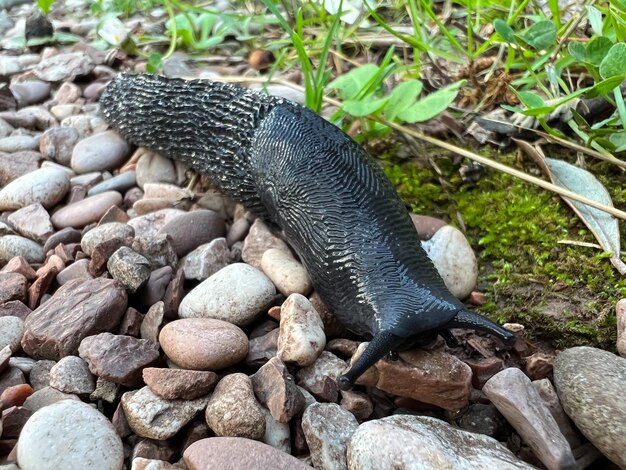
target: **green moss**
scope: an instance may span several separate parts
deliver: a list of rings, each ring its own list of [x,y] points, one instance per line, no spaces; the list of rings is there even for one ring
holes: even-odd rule
[[[397,188],[399,194],[414,212],[439,217],[460,228],[464,228],[468,239],[477,253],[480,270],[478,288],[486,293],[487,302],[477,310],[499,322],[518,322],[524,324],[532,340],[551,342],[559,348],[588,343],[613,350],[615,342],[615,302],[626,295],[626,282],[612,266],[604,253],[592,248],[560,243],[563,239],[595,243],[593,237],[571,210],[555,195],[502,173],[489,171],[475,184],[464,183],[459,176],[458,168],[449,158],[437,159],[437,165],[443,173],[439,175],[430,168],[416,166],[414,162],[386,163],[385,171]],[[626,188],[625,182],[608,176],[600,180],[608,187]],[[617,205],[626,198],[626,189],[612,192]],[[491,156],[509,165],[515,165],[514,156]]]

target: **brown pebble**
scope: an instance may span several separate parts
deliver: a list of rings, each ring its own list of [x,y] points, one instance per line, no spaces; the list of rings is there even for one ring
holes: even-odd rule
[[[0,396],[0,400],[4,409],[8,408],[12,406],[22,406],[24,402],[33,392],[33,388],[28,384],[20,384],[9,387],[4,390]]]

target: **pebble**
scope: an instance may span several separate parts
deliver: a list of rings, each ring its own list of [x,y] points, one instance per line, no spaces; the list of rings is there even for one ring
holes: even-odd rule
[[[39,162],[43,159],[42,155],[37,152],[29,151],[23,151],[10,154],[0,153],[0,186],[5,186],[10,182],[25,175],[36,171],[39,167]]]
[[[17,406],[21,407],[25,401],[33,392],[33,390],[31,386],[27,384],[19,384],[6,388],[0,395],[0,402],[2,402],[2,408],[5,409],[9,408],[13,406]]]
[[[54,206],[63,199],[69,191],[70,187],[69,177],[67,173],[53,168],[42,168],[26,174],[8,183],[0,192],[0,211],[7,210],[15,210],[37,202],[41,203],[43,207],[48,209]]]
[[[82,96],[81,88],[77,85],[69,81],[65,81],[67,82],[62,83],[54,95],[54,101],[58,104],[68,104],[77,102]]]
[[[28,285],[28,281],[25,276],[17,272],[0,272],[0,303],[8,302],[16,300],[23,302],[27,302]]]
[[[114,131],[109,131],[90,136],[80,141],[74,146],[71,161],[71,168],[78,174],[115,169],[123,164],[130,156],[131,146]]]
[[[177,399],[192,400],[206,395],[213,390],[219,379],[216,373],[209,371],[201,371],[177,369],[159,368],[148,367],[143,370],[143,379],[145,383],[155,395],[165,399],[172,400]]]
[[[128,223],[135,231],[136,237],[149,238],[153,238],[157,236],[157,232],[170,221],[181,215],[185,214],[185,212],[179,209],[167,208],[141,216],[132,218]]]
[[[41,305],[28,316],[25,322],[25,331],[22,341],[22,348],[32,358],[57,360],[65,356],[75,354],[83,338],[103,331],[112,330],[118,325],[126,308],[127,296],[123,287],[116,281],[110,279],[99,278],[90,280],[72,280],[60,287],[49,300]]]
[[[547,407],[541,399],[526,375],[519,368],[507,368],[492,377],[484,386],[482,390],[489,399],[498,409],[526,443],[530,446],[534,453],[548,469],[575,468],[575,460],[569,445]]]
[[[265,435],[261,441],[273,447],[289,454],[291,453],[291,433],[289,423],[282,423],[273,418],[270,412],[264,407],[260,407],[259,409],[265,417]]]
[[[28,135],[13,135],[8,137],[0,138],[0,152],[4,152],[11,153],[29,150],[39,150],[39,139],[35,137]]]
[[[167,288],[173,276],[173,269],[169,266],[164,266],[164,267],[153,270],[150,274],[148,281],[139,293],[139,298],[145,305],[149,305],[151,306],[163,299]]]
[[[62,165],[70,167],[71,159],[73,150],[80,137],[78,130],[72,127],[53,127],[44,132],[40,139],[39,146],[39,150],[43,156]]]
[[[203,370],[217,370],[232,366],[242,361],[246,357],[248,350],[248,338],[242,330],[233,324],[220,320],[201,318],[174,320],[164,326],[159,335],[159,341],[164,352],[176,365],[184,369]]]
[[[251,439],[262,439],[265,433],[265,418],[255,398],[250,378],[242,373],[234,373],[223,377],[216,386],[206,410],[206,419],[207,423],[217,436],[245,437]]]
[[[467,406],[470,397],[472,374],[470,367],[451,354],[441,351],[427,351],[418,349],[399,353],[399,360],[395,361],[385,358],[379,361],[369,369],[357,380],[357,384],[372,386],[389,393],[410,398],[426,403],[432,404],[451,411],[457,411]],[[366,343],[362,343],[352,361],[362,353]]]
[[[261,271],[243,263],[234,263],[222,269],[198,285],[183,298],[179,308],[179,318],[193,318],[197,317],[217,319],[227,321],[241,327],[248,325],[258,317],[272,300],[276,292],[274,285]]]
[[[25,401],[23,407],[33,412],[35,412],[54,403],[70,400],[75,401],[81,401],[75,394],[68,394],[57,390],[49,386],[46,386],[33,392]]]
[[[289,253],[283,250],[272,248],[265,251],[261,260],[261,267],[263,271],[272,281],[283,295],[287,297],[294,293],[300,294],[304,296],[309,295],[313,288],[312,282],[304,266],[299,262]]]
[[[308,470],[312,468],[296,458],[269,445],[254,440],[237,437],[213,437],[194,442],[183,454],[184,460],[190,470],[198,470],[210,468],[218,468],[222,470],[238,470],[243,469],[266,470]]]
[[[86,52],[72,52],[57,54],[42,60],[33,70],[34,75],[41,80],[49,82],[58,82],[66,80],[72,81],[75,77],[87,75],[94,69],[95,65],[89,56]]]
[[[124,454],[122,442],[109,421],[99,412],[89,405],[78,401],[66,400],[45,407],[34,413],[24,427],[17,443],[17,461],[22,470],[44,470],[97,468],[101,470],[123,470]]]
[[[0,70],[2,71],[2,75],[7,76],[23,72],[29,69],[40,62],[41,58],[39,54],[21,54],[16,56],[8,56],[6,55],[0,56]],[[7,6],[0,4],[0,8],[9,8],[14,5],[21,3],[26,3],[19,0],[4,0],[7,4]]]
[[[439,229],[430,240],[423,241],[422,245],[441,276],[450,292],[458,298],[463,299],[469,296],[476,286],[478,274],[478,267],[474,252],[463,234],[457,229],[448,225]]]
[[[250,228],[248,234],[245,238],[242,253],[242,258],[244,262],[258,269],[261,269],[261,262],[263,254],[269,249],[274,248],[290,254],[291,252],[285,241],[275,236],[271,231],[268,226],[259,219],[256,219]]]
[[[175,163],[171,160],[156,153],[148,151],[141,155],[137,162],[136,168],[137,176],[137,183],[139,187],[143,189],[146,183],[155,183],[159,182],[176,184],[176,174]]]
[[[49,97],[51,88],[49,83],[36,80],[25,80],[27,81],[17,82],[10,85],[10,89],[14,96],[17,100],[20,107],[38,103]]]
[[[550,380],[546,379],[536,380],[532,382],[533,387],[537,392],[552,415],[563,435],[569,443],[571,448],[575,449],[580,446],[583,442],[581,435],[563,409],[554,386]]]
[[[47,360],[38,360],[32,367],[29,376],[30,383],[35,390],[39,390],[50,385],[50,372],[52,368],[56,363],[55,361]]]
[[[96,246],[106,241],[117,238],[131,242],[134,236],[134,229],[127,224],[118,222],[112,222],[97,226],[85,233],[80,241],[82,250],[87,256],[91,256]]]
[[[14,354],[20,349],[20,344],[24,331],[24,320],[14,316],[7,316],[3,317],[0,317],[0,351],[8,345]]]
[[[170,221],[159,229],[158,234],[166,234],[171,236],[171,243],[178,256],[182,257],[200,245],[207,243],[215,239],[226,235],[226,228],[223,218],[213,211],[207,210],[196,210],[198,211],[186,212]]]
[[[56,281],[59,285],[63,285],[72,280],[85,280],[92,279],[93,275],[89,271],[89,259],[82,259],[75,262],[58,273],[56,277]]]
[[[44,245],[44,253],[55,249],[57,245],[61,244],[61,243],[66,245],[74,243],[79,243],[81,240],[81,232],[73,228],[69,227],[60,230],[51,235],[46,241]]]
[[[139,339],[129,336],[119,335],[106,332],[84,338],[81,342],[78,351],[80,357],[86,361],[91,372],[95,375],[115,383],[130,387],[139,385],[142,381],[142,370],[146,367],[153,365],[158,361],[160,354],[157,346],[154,342],[144,339]]]
[[[55,105],[50,108],[50,112],[58,121],[62,121],[67,118],[72,116],[77,115],[81,112],[82,108],[79,104],[61,104],[59,105]]]
[[[493,404],[487,404],[475,403],[470,405],[460,418],[458,424],[461,429],[471,432],[479,434],[487,435],[495,439],[505,434],[507,430],[506,421],[497,409]]]
[[[158,346],[158,336],[164,317],[164,304],[162,301],[158,301],[151,306],[141,322],[140,329],[140,337],[145,340],[148,340]]]
[[[314,363],[326,346],[326,338],[322,321],[319,315],[307,298],[300,294],[291,294],[283,304],[281,308],[280,327],[277,347],[278,347],[277,357],[283,361],[301,366],[307,366]]]
[[[62,392],[80,395],[90,395],[95,389],[96,379],[90,371],[88,364],[80,357],[71,355],[60,359],[50,370],[50,386]]]
[[[13,226],[18,233],[39,243],[43,244],[54,231],[54,229],[50,220],[50,216],[44,207],[38,201],[14,212],[8,216],[8,220]]]
[[[157,396],[147,386],[138,390],[127,392],[122,395],[121,404],[130,427],[139,436],[151,439],[160,440],[168,439],[176,434],[184,426],[195,417],[197,413],[205,409],[209,400],[208,396],[191,400],[166,400]]]
[[[261,404],[265,406],[270,412],[273,418],[281,423],[287,423],[295,416],[302,411],[305,403],[305,399],[286,367],[279,358],[273,357],[254,374],[250,377],[255,395]]]
[[[135,293],[148,282],[151,273],[150,262],[144,257],[126,246],[122,246],[112,254],[107,263],[107,268],[112,277],[120,282],[126,289],[130,293]]]
[[[66,206],[62,208],[53,214],[51,219],[53,224],[57,229],[68,227],[82,227],[98,220],[107,212],[111,206],[120,205],[122,202],[122,196],[117,192],[113,191],[109,191],[92,196]]]
[[[8,388],[16,385],[20,385],[26,383],[25,379],[24,374],[21,370],[16,367],[9,367],[8,370],[4,371],[0,377],[0,394]]]
[[[623,399],[623,392],[626,388],[626,359],[604,350],[583,346],[566,349],[557,356],[554,363],[554,382],[563,408],[579,429],[599,451],[620,467],[626,467],[626,404]]]
[[[349,440],[347,454],[348,470],[377,470],[385,468],[412,469],[441,469],[446,468],[458,470],[489,469],[528,470],[536,468],[520,460],[504,446],[490,437],[456,429],[445,422],[434,418],[423,416],[397,415],[362,423]]]
[[[341,397],[340,406],[354,415],[359,422],[363,421],[369,417],[373,413],[374,409],[372,401],[367,394],[355,391],[341,391]]]
[[[225,238],[218,238],[208,243],[200,246],[189,253],[181,260],[179,267],[184,271],[186,279],[193,279],[202,281],[208,278],[229,264],[231,254]]]
[[[87,193],[89,197],[107,191],[116,191],[122,193],[136,185],[136,175],[135,171],[125,171],[91,187]]]
[[[335,469],[343,469],[347,468],[346,454],[347,444],[359,425],[355,417],[336,403],[317,403],[308,407],[305,411],[302,418],[302,426],[314,468]]]
[[[5,263],[15,257],[23,257],[27,262],[35,264],[42,263],[45,255],[42,246],[30,239],[15,235],[5,235],[0,237],[0,264]]]
[[[245,361],[247,365],[255,367],[260,367],[277,354],[277,346],[279,331],[278,327],[266,334],[258,337],[250,338],[249,345],[249,351]]]
[[[338,398],[338,387],[336,381],[338,376],[347,370],[347,363],[328,351],[323,351],[319,357],[312,365],[301,368],[296,375],[298,381],[298,385],[302,387],[312,394],[317,399],[328,402],[337,402]]]
[[[622,299],[617,302],[616,307],[617,333],[617,341],[616,345],[618,352],[622,357],[626,357],[626,299]]]

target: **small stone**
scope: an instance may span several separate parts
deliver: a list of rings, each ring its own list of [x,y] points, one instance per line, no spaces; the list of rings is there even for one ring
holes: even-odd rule
[[[74,147],[71,162],[71,166],[74,171],[79,174],[97,171],[111,170],[120,166],[130,157],[131,146],[114,131],[108,131],[102,133],[90,136],[78,142]]]
[[[159,335],[159,341],[166,355],[178,366],[185,369],[204,370],[216,370],[231,366],[240,362],[246,357],[248,350],[248,339],[244,332],[235,325],[219,320],[199,318],[197,319],[183,319],[174,321],[164,326]]]
[[[5,210],[16,210],[37,202],[41,203],[44,208],[50,208],[54,206],[63,199],[70,189],[70,185],[69,178],[66,172],[53,168],[42,168],[26,174],[12,181],[0,190],[0,211]]]
[[[279,333],[279,329],[277,328],[264,335],[259,337],[251,338],[249,342],[249,350],[245,360],[245,363],[250,366],[259,367],[266,363],[277,354],[277,346]]]
[[[50,216],[43,206],[39,203],[34,203],[14,212],[8,217],[8,221],[11,223],[18,233],[39,243],[43,244],[46,240],[54,231],[53,227],[50,221]]]
[[[28,280],[23,275],[16,272],[0,272],[0,303],[3,303],[11,301],[17,301],[26,302],[28,289]]]
[[[123,469],[124,455],[122,442],[109,421],[99,412],[87,404],[77,401],[67,400],[44,407],[33,414],[22,430],[17,446],[17,458],[20,468],[24,470],[36,470],[82,468],[95,468],[106,470],[119,470]]]
[[[168,439],[173,436],[184,426],[200,411],[204,410],[209,400],[209,396],[190,400],[166,400],[156,396],[147,386],[138,390],[124,393],[121,400],[122,406],[129,425],[137,435],[151,439],[162,440]]]
[[[81,242],[82,251],[88,256],[92,255],[95,248],[99,244],[114,238],[118,238],[127,240],[131,243],[134,236],[134,229],[125,223],[113,222],[110,223],[99,225],[83,235]]]
[[[493,404],[484,404],[476,403],[470,405],[459,420],[459,427],[464,430],[479,434],[487,435],[495,439],[503,435],[506,431],[506,421],[497,409]]]
[[[13,135],[8,137],[0,138],[0,152],[12,153],[29,150],[39,150],[39,141],[37,138],[27,135]]]
[[[151,341],[122,335],[114,335],[108,332],[87,337],[83,339],[78,350],[80,357],[87,362],[92,373],[115,383],[131,387],[141,383],[143,369],[155,363],[159,358],[159,350],[155,343]]]
[[[183,210],[168,208],[137,217],[132,218],[128,223],[130,225],[134,228],[136,237],[152,238],[156,237],[159,230],[171,221],[181,215],[186,214]]]
[[[58,104],[68,104],[77,102],[82,96],[82,91],[80,87],[70,81],[62,83],[54,95],[54,101]]]
[[[107,265],[113,254],[123,247],[127,247],[128,243],[128,239],[113,238],[97,245],[93,250],[89,264],[89,272],[95,277],[101,276],[107,269]]]
[[[616,345],[618,352],[622,357],[626,357],[626,299],[622,299],[616,303],[617,336],[617,341]]]
[[[10,85],[10,89],[17,100],[20,107],[38,103],[45,100],[50,94],[50,84],[48,83],[36,80],[29,80],[21,82],[17,82]]]
[[[277,355],[281,360],[301,366],[312,365],[324,349],[326,343],[326,339],[321,318],[310,302],[303,296],[299,294],[291,294],[281,307],[281,316]]]
[[[504,369],[504,361],[496,356],[490,356],[492,357],[477,359],[467,359],[464,361],[472,370],[472,384],[476,389],[481,390],[486,382],[497,373]]]
[[[228,231],[226,239],[229,247],[232,247],[235,243],[243,241],[248,233],[251,224],[247,219],[242,217],[243,218],[236,219],[231,226]]]
[[[107,268],[113,278],[121,282],[129,293],[134,293],[146,284],[150,277],[150,263],[145,257],[135,252],[130,248],[124,246],[115,251],[107,263]]]
[[[57,245],[62,244],[69,245],[67,244],[78,243],[81,241],[81,232],[73,228],[69,227],[60,230],[55,233],[49,237],[44,245],[44,252],[46,253],[51,250],[55,249]]]
[[[10,387],[26,383],[24,375],[22,371],[16,367],[10,367],[0,375],[0,394],[5,390]]]
[[[102,377],[98,377],[96,383],[96,388],[90,396],[90,400],[93,402],[100,400],[105,401],[109,403],[117,402],[121,386],[111,381],[107,380]]]
[[[140,188],[143,188],[146,183],[153,183],[157,182],[168,183],[176,183],[176,176],[175,165],[173,161],[167,158],[153,152],[147,151],[141,155],[137,162],[136,170],[137,174],[137,182]]]
[[[175,465],[163,460],[157,459],[149,459],[141,457],[132,457],[132,463],[131,470],[183,470],[182,467]]]
[[[525,372],[531,380],[540,380],[552,374],[553,368],[553,363],[555,358],[555,354],[548,354],[540,352],[537,352],[525,358]]]
[[[249,439],[237,437],[213,437],[196,441],[186,450],[183,456],[189,470],[199,470],[213,467],[225,470],[253,469],[258,470],[311,470],[311,467],[296,458],[269,445]]]
[[[39,142],[39,150],[43,156],[65,166],[70,166],[73,149],[80,137],[79,133],[75,128],[69,127],[54,127],[44,132]]]
[[[338,398],[338,389],[336,381],[338,376],[342,374],[347,368],[347,363],[328,351],[323,351],[319,357],[312,365],[301,368],[297,374],[298,384],[312,394],[321,401],[336,402]]]
[[[260,403],[268,408],[274,419],[282,423],[287,423],[303,409],[305,402],[304,397],[296,385],[293,378],[289,373],[281,360],[275,357],[262,367],[254,374],[250,377],[255,394]]]
[[[430,240],[422,242],[423,247],[434,264],[450,292],[458,298],[463,299],[470,295],[476,285],[478,274],[478,268],[474,252],[462,232],[451,226],[447,225],[436,232]]]
[[[42,246],[30,239],[15,235],[5,235],[0,237],[0,264],[7,262],[16,257],[22,257],[29,263],[37,264],[43,262],[44,258],[44,254]]]
[[[86,280],[94,278],[89,271],[89,259],[83,259],[73,263],[69,266],[63,270],[56,276],[56,280],[59,285],[63,285],[72,280]]]
[[[31,313],[31,309],[30,309],[20,301],[16,300],[0,304],[0,317],[5,316],[15,316],[25,320],[27,316]]]
[[[6,388],[0,395],[0,400],[4,409],[14,406],[22,406],[25,401],[33,392],[33,390],[31,386],[27,384],[19,384]]]
[[[177,399],[192,400],[206,395],[213,390],[218,380],[218,375],[210,371],[201,371],[177,369],[157,368],[150,367],[143,370],[143,380],[155,395],[165,399],[172,400]]]
[[[341,469],[347,468],[346,455],[347,444],[359,425],[354,416],[335,403],[318,403],[310,406],[305,410],[302,420],[302,426],[311,455],[312,463],[316,468]]]
[[[64,393],[48,386],[47,386],[35,391],[29,396],[24,403],[23,407],[33,412],[34,412],[58,402],[69,400],[76,401],[81,401],[76,395]]]
[[[260,219],[256,219],[250,228],[249,232],[244,241],[242,256],[243,261],[257,269],[261,269],[261,262],[263,254],[270,248],[275,248],[287,253],[291,253],[290,249],[284,241],[274,235],[267,226]]]
[[[88,364],[84,360],[77,356],[66,356],[54,365],[50,371],[50,386],[62,392],[80,395],[90,395],[95,389],[96,380],[89,370]]]
[[[122,193],[136,185],[136,175],[134,171],[124,171],[124,172],[107,179],[104,181],[95,185],[88,190],[88,197],[108,191],[116,191]]]
[[[56,363],[55,361],[47,360],[39,360],[33,365],[29,375],[30,382],[34,390],[39,390],[50,385],[50,372],[52,368]]]
[[[25,277],[29,281],[34,281],[37,277],[35,270],[31,267],[29,263],[25,258],[20,256],[17,256],[10,259],[6,265],[0,270],[0,272],[5,273],[17,273]]]
[[[118,330],[118,334],[136,337],[140,337],[140,330],[141,324],[143,320],[144,315],[142,314],[132,307],[128,307],[123,317]]]
[[[477,469],[517,469],[530,470],[536,468],[518,459],[504,446],[490,437],[456,429],[445,422],[431,417],[421,416],[397,415],[363,423],[353,434],[348,444],[347,461],[349,470],[377,470],[385,468],[412,469],[439,469],[444,468],[464,470]]]
[[[556,422],[527,377],[519,368],[508,368],[493,376],[483,387],[483,391],[486,395],[531,448],[535,454],[548,469],[575,468],[575,460],[568,443],[560,431]]]
[[[72,52],[68,53],[57,54],[41,61],[33,70],[34,75],[39,79],[50,82],[57,82],[67,80],[72,80],[76,77],[86,75],[92,71],[95,65],[87,53],[83,52]]]
[[[243,373],[234,373],[226,376],[220,380],[216,387],[206,410],[206,420],[210,428],[219,436],[245,437],[251,439],[262,439],[265,433],[265,418],[254,396],[251,380]]]
[[[0,317],[0,350],[9,345],[13,353],[19,351],[20,347],[20,342],[24,333],[24,320],[13,316],[7,316],[3,317]]]
[[[622,398],[626,383],[626,359],[604,350],[588,347],[574,347],[561,352],[556,358],[554,364],[554,382],[563,408],[579,429],[599,451],[620,467],[626,467],[626,404]]]
[[[359,422],[363,421],[372,415],[374,409],[372,401],[366,394],[354,391],[341,391],[341,397],[340,406],[349,412],[352,413]]]
[[[573,450],[583,444],[583,438],[563,409],[560,402],[556,391],[551,381],[546,378],[539,380],[533,381],[532,385],[545,404],[555,420],[561,432],[568,442]],[[574,454],[578,459],[578,455]]]
[[[261,260],[261,267],[263,271],[272,281],[283,295],[289,296],[295,292],[304,296],[309,294],[313,288],[311,280],[304,266],[295,259],[291,254],[279,249],[272,248],[265,251]]]
[[[256,319],[273,298],[276,292],[273,283],[260,271],[248,265],[241,263],[235,263],[224,268],[201,283],[184,297],[180,305],[178,314],[182,318],[211,318],[227,321],[241,327],[246,326]]]
[[[230,261],[230,251],[225,238],[218,238],[208,243],[200,246],[186,255],[180,262],[179,267],[184,271],[186,279],[195,279],[201,281],[206,279],[228,265]]]
[[[259,408],[265,417],[265,434],[262,440],[265,443],[275,448],[287,453],[291,453],[291,433],[289,423],[282,423],[276,420],[266,408],[261,407]]]
[[[163,226],[158,232],[158,234],[167,234],[171,236],[171,243],[178,256],[182,257],[200,245],[207,243],[215,239],[226,235],[226,228],[223,218],[213,211],[207,210],[198,210],[189,213],[185,213],[175,218]]]
[[[144,305],[152,305],[163,300],[166,290],[173,276],[172,267],[167,266],[153,270],[151,273],[147,283],[140,291],[139,296]]]
[[[120,208],[116,206],[111,206],[107,211],[101,218],[98,223],[98,225],[103,225],[107,223],[117,222],[126,223],[131,219],[126,212]]]
[[[2,412],[2,422],[3,426],[2,435],[3,439],[18,438],[24,426],[28,420],[32,416],[32,412],[20,406],[14,406],[6,408]],[[4,470],[9,470],[7,467],[0,467]],[[14,470],[20,470],[16,466]]]
[[[163,322],[164,316],[164,305],[162,301],[158,301],[152,305],[144,317],[140,327],[140,337],[143,339],[148,340],[158,345],[158,339],[159,331]]]
[[[164,306],[164,313],[167,318],[178,318],[178,312],[181,300],[185,293],[184,290],[184,272],[181,270],[177,270],[173,278],[167,287],[163,298]]]
[[[160,235],[152,237],[135,237],[132,245],[132,249],[147,258],[150,262],[152,271],[153,270],[167,266],[174,268],[178,262],[178,258],[171,244],[171,238],[167,235]]]
[[[10,182],[25,175],[36,171],[39,167],[39,162],[43,159],[42,155],[37,152],[29,151],[23,151],[25,152],[7,153],[0,153],[0,187],[5,186]],[[0,118],[0,123],[4,122]]]
[[[86,198],[68,205],[62,208],[53,214],[51,218],[53,224],[56,228],[75,227],[83,227],[91,223],[96,222],[108,211],[111,206],[120,205],[122,201],[122,196],[118,193],[114,191],[110,191]]]

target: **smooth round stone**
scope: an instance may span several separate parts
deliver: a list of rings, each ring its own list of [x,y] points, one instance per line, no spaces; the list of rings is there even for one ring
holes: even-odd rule
[[[14,353],[20,349],[20,344],[24,331],[24,321],[20,318],[13,316],[6,316],[4,317],[0,317],[0,351],[8,345],[13,353]]]
[[[60,104],[50,108],[50,112],[57,120],[61,121],[71,116],[78,115],[81,111],[81,106],[77,104]]]
[[[53,214],[51,220],[55,228],[76,227],[82,227],[90,223],[98,221],[106,212],[112,206],[122,204],[122,197],[120,193],[113,191],[110,191],[89,197],[64,207]]]
[[[26,174],[14,180],[5,186],[0,192],[0,211],[9,210],[16,210],[34,203],[39,202],[47,209],[51,208],[63,199],[70,189],[70,179],[67,173],[58,169],[46,167]]]
[[[72,169],[77,173],[86,173],[94,171],[101,171],[114,169],[124,163],[128,158],[131,151],[131,146],[116,133],[112,131],[108,131],[88,137],[78,142],[73,150],[71,165]]]
[[[626,359],[604,350],[584,346],[567,349],[559,354],[554,361],[554,382],[563,408],[579,429],[597,449],[621,468],[626,468],[626,403],[622,397],[626,388]]]
[[[38,150],[39,146],[39,139],[32,136],[26,135],[14,135],[8,137],[0,138],[0,152],[14,153],[15,152],[27,150]]]
[[[81,247],[84,253],[91,257],[94,249],[100,244],[113,238],[128,239],[132,239],[134,236],[134,229],[130,226],[124,223],[118,222],[110,222],[93,228],[83,235],[81,242]]]
[[[182,257],[201,245],[209,242],[216,238],[223,237],[226,235],[226,228],[223,218],[215,212],[210,210],[199,210],[191,212],[185,213],[164,225],[158,232],[158,234],[168,234],[172,239],[172,245],[176,252],[177,256]]]
[[[136,168],[137,176],[137,183],[139,187],[143,188],[145,183],[152,183],[159,182],[176,184],[176,174],[175,165],[173,161],[155,153],[151,152],[146,152],[138,159]]]
[[[422,245],[443,279],[446,286],[455,297],[462,299],[468,297],[476,285],[478,274],[478,267],[474,252],[463,234],[457,229],[448,225],[437,230],[430,240],[423,241]]]
[[[15,235],[5,235],[0,237],[0,263],[8,261],[17,256],[22,256],[30,263],[42,263],[45,255],[42,246],[27,238]]]
[[[136,185],[136,175],[135,171],[126,171],[97,184],[88,190],[88,196],[92,196],[107,191],[117,191],[122,193]]]
[[[282,250],[271,248],[264,253],[261,260],[261,267],[264,273],[271,279],[282,294],[286,296],[296,293],[306,296],[313,290],[312,283],[307,271],[302,264],[295,259],[291,254]]]
[[[42,81],[33,80],[29,81],[18,82],[11,85],[10,88],[14,96],[18,101],[21,106],[33,104],[43,101],[50,95],[50,84]]]
[[[244,263],[234,263],[222,269],[201,283],[184,297],[179,307],[179,318],[212,318],[226,321],[242,327],[249,324],[258,317],[273,298],[276,293],[274,285],[262,272]]]
[[[164,352],[176,365],[184,369],[199,370],[217,370],[237,364],[245,358],[248,352],[248,339],[246,335],[241,329],[234,325],[223,321],[203,318],[192,318],[188,319],[177,320],[167,324],[160,332],[159,341]]]
[[[183,455],[184,460],[190,470],[202,470],[210,468],[218,468],[222,470],[237,470],[244,469],[267,470],[308,470],[312,468],[296,458],[269,445],[251,439],[236,437],[213,437],[196,441],[186,449]]]
[[[111,470],[122,470],[124,462],[124,453],[121,439],[108,419],[90,405],[74,400],[62,400],[62,401],[43,407],[32,415],[23,428],[17,444],[17,459],[21,470],[82,470],[86,469]]]

